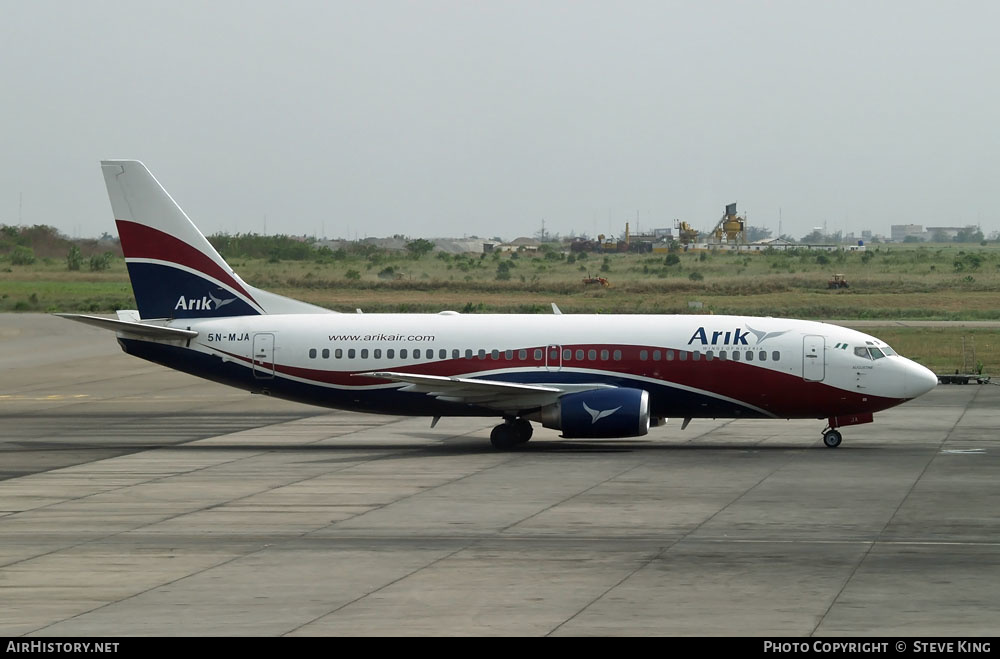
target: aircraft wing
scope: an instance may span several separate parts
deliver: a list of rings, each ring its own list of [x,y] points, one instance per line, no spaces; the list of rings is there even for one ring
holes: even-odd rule
[[[416,393],[424,393],[443,401],[476,405],[508,412],[538,408],[553,403],[565,394],[591,390],[616,388],[606,384],[531,384],[504,382],[470,378],[451,377],[380,371],[354,374],[360,376],[371,377],[405,383],[401,390]]]
[[[111,319],[98,316],[79,314],[58,313],[54,315],[104,329],[125,332],[149,338],[172,340],[184,340],[192,338],[198,335],[198,331],[180,329],[142,323]]]

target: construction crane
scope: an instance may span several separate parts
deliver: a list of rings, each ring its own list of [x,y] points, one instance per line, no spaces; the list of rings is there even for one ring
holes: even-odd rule
[[[681,244],[686,245],[696,242],[699,234],[697,230],[692,227],[685,221],[675,220],[675,227],[678,231],[678,239]]]
[[[716,242],[739,243],[746,244],[745,222],[745,218],[737,216],[736,202],[726,205],[724,214],[713,229],[711,233]]]

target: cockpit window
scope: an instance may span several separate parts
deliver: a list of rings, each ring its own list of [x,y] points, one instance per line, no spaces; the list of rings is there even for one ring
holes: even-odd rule
[[[863,347],[854,347],[854,354],[859,357],[866,359],[871,359],[868,352],[867,348]]]
[[[892,349],[888,346],[884,346],[883,345],[882,350],[886,356],[894,356],[898,354]]]
[[[868,350],[873,360],[881,359],[885,356],[879,348],[869,347]]]

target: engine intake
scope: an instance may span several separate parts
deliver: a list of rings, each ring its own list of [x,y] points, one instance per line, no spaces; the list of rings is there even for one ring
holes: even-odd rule
[[[590,391],[564,395],[555,403],[540,409],[540,421],[544,427],[561,430],[564,438],[595,438],[634,437],[646,435],[650,426],[648,391],[630,388],[616,388]]]

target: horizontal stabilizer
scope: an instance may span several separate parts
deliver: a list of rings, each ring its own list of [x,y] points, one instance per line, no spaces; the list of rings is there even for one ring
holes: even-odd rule
[[[197,331],[174,328],[135,322],[123,321],[96,316],[77,314],[58,313],[54,315],[104,329],[124,332],[149,338],[172,340],[186,340],[198,336]]]

